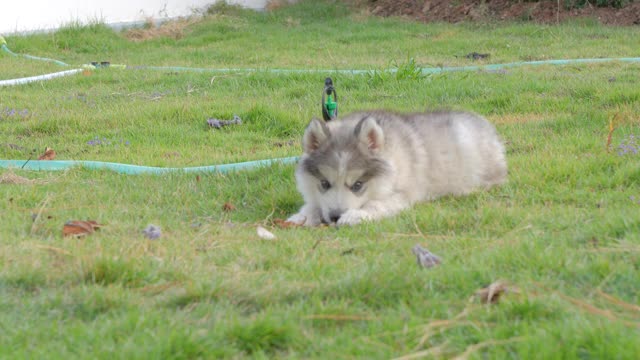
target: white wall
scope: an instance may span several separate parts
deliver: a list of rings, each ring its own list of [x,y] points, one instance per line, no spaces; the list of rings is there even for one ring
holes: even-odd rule
[[[0,0],[0,34],[6,35],[15,32],[43,30],[55,28],[66,23],[79,21],[85,23],[96,19],[108,23],[140,21],[148,17],[172,17],[189,15],[193,9],[201,8],[216,2],[216,0],[82,0]],[[268,0],[228,0],[227,3],[236,3],[250,8],[263,9]]]

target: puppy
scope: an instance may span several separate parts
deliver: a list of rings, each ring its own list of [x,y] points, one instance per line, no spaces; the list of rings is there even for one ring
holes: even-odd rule
[[[298,163],[296,173],[297,186],[304,199],[305,203],[297,214],[292,215],[288,221],[313,227],[322,223],[342,225],[351,225],[392,216],[418,202],[432,200],[447,194],[464,195],[478,189],[486,189],[505,182],[507,171],[504,146],[493,125],[481,116],[465,112],[445,112],[402,114],[380,111],[354,113],[326,123],[314,118],[306,128],[303,138],[303,154]]]

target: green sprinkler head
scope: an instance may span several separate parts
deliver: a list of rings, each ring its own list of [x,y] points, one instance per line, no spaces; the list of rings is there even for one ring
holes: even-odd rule
[[[325,79],[325,84],[322,96],[322,112],[324,121],[329,121],[335,119],[338,115],[338,111],[337,94],[333,85],[332,79],[329,77]]]

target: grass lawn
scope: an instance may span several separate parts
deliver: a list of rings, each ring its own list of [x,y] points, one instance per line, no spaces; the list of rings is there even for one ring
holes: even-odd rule
[[[414,67],[460,66],[533,60],[640,56],[640,28],[607,28],[588,21],[553,26],[524,23],[456,24],[420,24],[405,20],[374,18],[330,1],[308,1],[264,14],[217,6],[205,17],[185,25],[178,37],[157,36],[138,43],[102,25],[70,26],[49,34],[5,37],[13,52],[59,59],[73,65],[105,60],[115,64],[220,68],[259,68],[257,72],[208,73],[191,71],[107,68],[45,82],[0,89],[0,159],[27,159],[53,147],[58,159],[107,161],[150,166],[187,167],[300,155],[300,137],[309,118],[321,116],[319,102],[325,76],[332,75],[337,88],[341,113],[376,107],[408,112],[444,108],[471,110],[488,117],[508,144],[509,182],[502,187],[464,197],[448,197],[420,205],[388,220],[351,227],[279,228],[275,222],[297,211],[303,200],[295,188],[293,164],[225,174],[198,173],[135,176],[81,169],[48,173],[0,168],[0,358],[192,359],[197,358],[391,358],[636,359],[640,353],[640,159],[635,142],[640,135],[640,63],[615,62],[587,65],[520,67],[501,71],[449,72],[422,77]],[[0,53],[0,80],[66,70],[57,65]],[[100,231],[82,238],[62,237],[62,224],[71,219],[91,219],[105,225]],[[497,304],[483,305],[473,296],[476,291],[500,279],[511,289]],[[410,249],[420,243],[443,259],[442,265],[429,269],[419,268]],[[284,74],[268,71],[272,69],[370,69],[360,76],[331,72]],[[236,113],[244,124],[217,130],[206,127],[207,118],[231,119]],[[146,240],[141,231],[151,223],[161,227],[162,237]],[[261,240],[255,232],[259,224],[276,234],[277,240]],[[464,55],[472,52],[489,53],[490,58],[473,62]],[[397,65],[398,73],[384,71]]]

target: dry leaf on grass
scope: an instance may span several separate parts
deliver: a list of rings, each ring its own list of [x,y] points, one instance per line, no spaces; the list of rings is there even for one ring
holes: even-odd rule
[[[51,148],[47,147],[46,146],[45,151],[42,155],[38,157],[38,160],[54,160],[56,156],[56,154],[54,150]]]
[[[235,211],[236,209],[236,208],[233,204],[229,202],[225,202],[222,208],[225,212]]]
[[[493,304],[497,303],[502,295],[508,292],[517,292],[517,288],[510,285],[503,281],[498,280],[494,282],[488,286],[479,290],[475,291],[475,296],[479,298],[482,303],[489,303]]]
[[[299,224],[282,219],[274,219],[273,221],[274,225],[278,226],[280,228],[285,228],[283,229],[294,227],[299,227],[303,225]]]
[[[99,224],[95,221],[91,220],[84,221],[76,220],[72,220],[66,222],[63,227],[63,236],[70,236],[79,237],[84,236],[90,234],[94,232],[104,225]]]
[[[275,240],[276,238],[276,236],[272,233],[261,226],[258,226],[257,229],[257,233],[260,238],[266,240]]]
[[[133,28],[125,32],[124,36],[129,40],[136,42],[144,41],[159,38],[181,39],[185,35],[188,26],[196,22],[196,20],[191,18],[168,21],[164,22],[159,25],[151,18],[148,18],[144,28]]]

